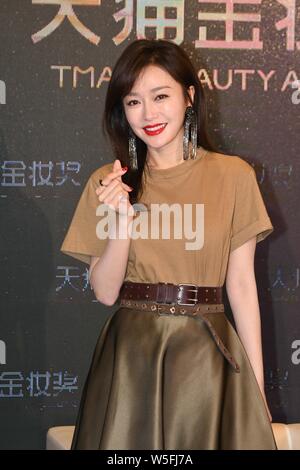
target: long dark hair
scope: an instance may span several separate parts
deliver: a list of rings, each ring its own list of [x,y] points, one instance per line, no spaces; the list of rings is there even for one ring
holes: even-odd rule
[[[156,65],[166,70],[182,87],[185,98],[190,98],[187,90],[192,84],[195,89],[193,108],[196,112],[198,128],[197,145],[209,150],[214,150],[207,132],[207,112],[203,88],[194,67],[185,51],[173,42],[161,39],[155,40],[140,39],[131,42],[123,52],[115,64],[108,87],[105,103],[103,119],[103,129],[104,135],[109,137],[116,159],[120,160],[121,164],[129,168],[126,174],[122,177],[123,181],[134,188],[129,194],[131,204],[137,202],[142,193],[142,177],[146,160],[147,148],[146,144],[136,136],[136,141],[138,164],[138,170],[131,170],[128,146],[129,132],[130,128],[124,110],[122,100],[132,89],[136,80],[143,69],[149,65]]]

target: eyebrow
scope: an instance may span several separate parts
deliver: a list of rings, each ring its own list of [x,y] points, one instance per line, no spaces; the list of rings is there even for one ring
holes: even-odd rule
[[[169,86],[159,86],[161,87],[156,87],[150,90],[152,92],[157,91],[161,89],[168,88],[172,88]],[[132,92],[127,95],[128,96],[137,96],[140,94],[133,92]]]

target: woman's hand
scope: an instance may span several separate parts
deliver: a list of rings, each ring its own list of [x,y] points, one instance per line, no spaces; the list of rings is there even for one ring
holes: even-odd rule
[[[127,168],[122,169],[121,165],[120,160],[116,159],[113,165],[113,172],[108,173],[102,181],[103,186],[101,185],[96,189],[96,193],[100,202],[103,202],[118,213],[122,215],[130,215],[134,213],[133,208],[129,201],[129,196],[128,192],[132,191],[133,188],[122,182],[121,176],[125,174],[127,170]]]

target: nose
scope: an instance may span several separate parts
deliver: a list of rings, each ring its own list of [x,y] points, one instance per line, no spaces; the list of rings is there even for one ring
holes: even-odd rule
[[[153,101],[149,100],[150,101],[145,101],[144,106],[144,117],[145,121],[150,121],[152,122],[155,117],[156,117],[158,113],[157,110],[156,105]]]

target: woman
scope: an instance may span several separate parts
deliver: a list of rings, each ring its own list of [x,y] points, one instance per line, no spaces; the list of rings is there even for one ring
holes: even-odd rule
[[[116,159],[93,172],[82,194],[61,249],[65,253],[90,265],[90,282],[96,297],[103,304],[112,305],[119,301],[120,307],[106,322],[99,337],[83,392],[71,449],[276,449],[264,388],[259,309],[254,271],[255,245],[273,231],[252,167],[240,157],[225,155],[213,151],[206,133],[204,96],[197,74],[185,52],[172,42],[161,40],[136,40],[127,47],[115,65],[107,92],[104,115],[104,129],[110,137]],[[236,324],[236,331],[225,316],[222,289],[224,281]],[[157,204],[162,210],[162,222],[168,222],[168,236],[164,237],[158,221],[148,217],[156,212]],[[196,232],[196,242],[187,242]],[[178,235],[183,222],[185,233]],[[158,228],[159,237],[151,232]]]

